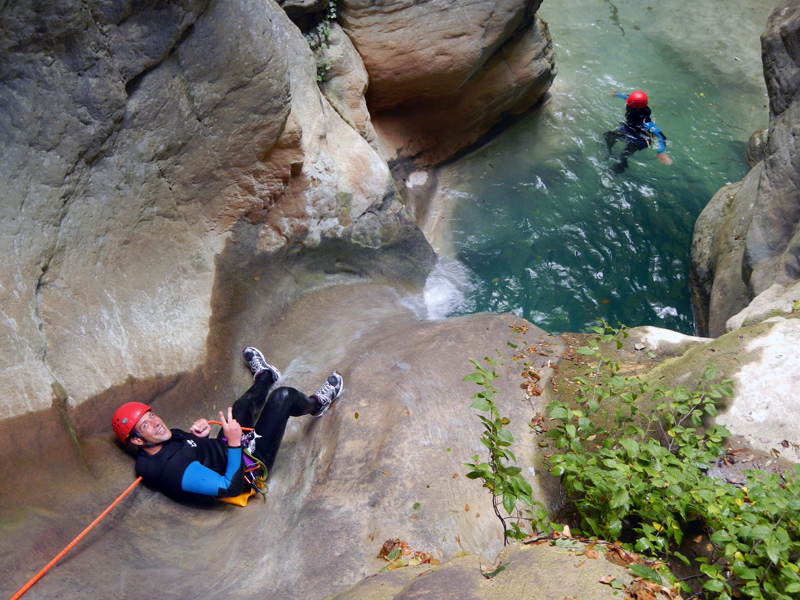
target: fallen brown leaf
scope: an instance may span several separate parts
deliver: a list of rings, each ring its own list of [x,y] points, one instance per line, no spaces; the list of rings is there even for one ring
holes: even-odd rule
[[[613,564],[624,567],[627,567],[628,563],[620,554],[616,549],[610,548],[606,555],[606,559]]]
[[[594,549],[594,545],[592,544],[587,547],[584,551],[584,555],[587,559],[591,559],[593,560],[597,558],[598,556],[598,551]]]

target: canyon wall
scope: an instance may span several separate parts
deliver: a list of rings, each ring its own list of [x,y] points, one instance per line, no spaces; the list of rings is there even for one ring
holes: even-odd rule
[[[341,28],[333,23],[327,46],[315,56],[298,28],[278,5],[266,0],[156,2],[60,0],[44,3],[29,0],[1,8],[0,31],[4,59],[0,65],[0,135],[3,196],[0,202],[0,248],[7,264],[0,275],[0,333],[7,341],[0,353],[0,382],[6,393],[0,402],[0,420],[57,405],[72,408],[130,378],[140,380],[185,372],[209,361],[208,341],[218,257],[240,226],[256,232],[252,252],[286,260],[335,240],[347,259],[332,259],[327,269],[365,274],[352,266],[362,248],[361,265],[377,273],[420,284],[434,257],[394,185],[386,158],[405,156],[439,160],[467,146],[508,112],[527,109],[545,92],[555,73],[551,44],[544,25],[533,15],[538,3],[513,0],[468,3],[434,0],[409,6],[344,2]],[[318,19],[325,3],[284,3],[293,18]],[[403,115],[400,129],[384,126],[387,111]],[[319,60],[330,66],[317,86]],[[372,259],[380,249],[384,264]],[[454,97],[465,104],[453,110]]]
[[[697,330],[700,335],[718,336],[725,332],[729,320],[742,311],[757,297],[771,288],[770,297],[779,297],[786,287],[800,280],[800,156],[797,151],[797,140],[800,130],[800,2],[785,0],[773,10],[761,38],[764,73],[769,97],[770,121],[765,144],[760,132],[750,144],[761,157],[743,181],[724,187],[709,203],[696,223],[692,251],[691,278]],[[786,298],[781,305],[781,312],[792,305]]]

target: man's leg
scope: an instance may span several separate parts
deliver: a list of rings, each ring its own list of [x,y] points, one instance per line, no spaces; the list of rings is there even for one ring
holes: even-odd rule
[[[622,173],[628,166],[628,157],[644,147],[640,143],[635,141],[629,141],[619,158],[612,167],[612,171],[616,174]]]
[[[609,153],[611,154],[613,150],[613,147],[617,142],[626,137],[626,135],[618,129],[614,130],[605,132],[603,136]]]
[[[275,372],[270,370],[265,370],[257,375],[252,386],[234,403],[232,412],[233,418],[237,420],[242,427],[253,427],[256,419],[256,415],[262,410],[266,401],[269,390],[277,380]]]
[[[278,387],[270,396],[254,428],[258,436],[255,441],[255,450],[253,454],[263,462],[268,470],[272,468],[282,440],[289,417],[296,417],[313,414],[319,411],[320,403],[314,398],[307,397],[295,388],[287,387]]]

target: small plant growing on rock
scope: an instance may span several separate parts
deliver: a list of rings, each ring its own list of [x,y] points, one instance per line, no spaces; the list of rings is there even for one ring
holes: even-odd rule
[[[337,15],[337,0],[329,0],[328,4],[319,23],[313,28],[304,34],[306,40],[315,56],[317,63],[317,81],[321,82],[326,74],[330,71],[331,65],[329,61],[323,54],[329,49],[328,42],[330,35],[330,31],[331,23],[336,21]]]
[[[521,468],[516,466],[516,456],[509,448],[513,442],[513,435],[504,427],[510,423],[509,419],[501,417],[494,401],[494,394],[499,392],[492,383],[498,376],[495,369],[498,363],[494,360],[484,357],[484,361],[491,369],[485,367],[476,361],[470,361],[475,367],[475,371],[463,378],[463,381],[473,382],[483,388],[472,397],[474,401],[470,408],[489,413],[489,417],[479,416],[484,428],[479,441],[488,449],[488,457],[486,462],[481,462],[478,454],[471,457],[472,462],[462,464],[470,468],[466,476],[471,479],[481,479],[484,485],[492,494],[494,512],[502,525],[504,533],[504,545],[510,539],[523,539],[527,534],[519,524],[538,518],[544,522],[547,514],[539,502],[532,501],[532,488],[521,474]],[[519,502],[526,508],[520,510],[516,509]],[[523,511],[530,516],[523,517]]]

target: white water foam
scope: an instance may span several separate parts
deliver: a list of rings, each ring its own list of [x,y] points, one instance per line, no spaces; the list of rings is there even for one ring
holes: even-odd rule
[[[411,296],[401,299],[401,304],[412,311],[420,320],[442,320],[453,314],[465,314],[473,312],[475,308],[475,301],[470,299],[478,288],[473,276],[467,267],[455,259],[440,259],[427,278],[422,294]]]

